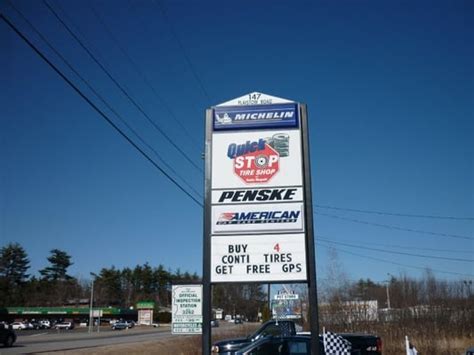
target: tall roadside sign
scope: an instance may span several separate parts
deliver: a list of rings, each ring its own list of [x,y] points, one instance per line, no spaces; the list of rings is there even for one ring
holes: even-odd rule
[[[269,283],[308,283],[312,340],[312,354],[319,355],[315,259],[306,105],[260,93],[254,92],[208,109],[206,115],[205,182],[205,201],[203,255],[203,354],[210,354],[211,332],[210,328],[211,312],[211,288],[213,284],[246,282]]]

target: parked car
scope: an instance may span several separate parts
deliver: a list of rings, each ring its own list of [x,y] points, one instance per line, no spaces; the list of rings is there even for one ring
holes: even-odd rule
[[[242,324],[243,322],[241,318],[236,318],[234,322],[236,324]]]
[[[267,340],[269,339],[286,338],[288,342],[293,337],[307,337],[304,339],[296,339],[299,341],[309,341],[310,337],[309,333],[299,334],[296,323],[289,320],[270,320],[262,325],[257,331],[247,337],[223,340],[217,342],[213,344],[211,351],[222,355],[232,355],[252,344],[254,344],[261,339],[267,339],[266,342],[262,341],[262,349],[271,349],[273,345],[274,340]],[[352,343],[352,354],[365,355],[382,355],[382,340],[378,337],[374,335],[364,334],[338,334]],[[310,352],[304,352],[301,354],[310,354]],[[260,352],[255,352],[255,354],[260,354]],[[274,354],[273,351],[268,354]],[[302,348],[304,346],[300,344]],[[275,354],[281,354],[277,352]]]
[[[294,335],[296,336],[278,337],[269,336],[260,339],[235,352],[236,355],[272,354],[277,355],[291,355],[289,354],[307,355],[311,355],[311,340],[310,336],[302,336]],[[320,354],[325,354],[322,340],[320,338],[319,343]]]
[[[219,322],[216,318],[215,320],[211,320],[211,327],[219,327]]]
[[[152,326],[156,328],[161,326],[159,324],[158,322],[154,322],[153,324],[152,322]]]
[[[128,323],[127,324],[129,329],[134,327],[136,324],[133,320],[128,320],[124,322]]]
[[[0,327],[0,343],[1,343],[6,347],[11,347],[15,342],[17,338],[17,337],[14,331],[8,328],[8,326],[5,327],[5,325],[2,327]]]
[[[35,330],[42,329],[49,329],[49,327],[43,323],[34,321],[33,321],[30,323],[32,327],[32,329],[37,329]]]
[[[112,329],[115,330],[119,330],[128,329],[129,327],[127,322],[122,320],[116,322],[112,325]]]
[[[35,328],[32,322],[28,321],[24,321],[26,322],[23,322],[26,326],[28,330],[32,330],[35,329]]]
[[[72,322],[60,322],[55,325],[55,329],[65,329],[70,330],[74,328],[74,323]]]
[[[42,325],[43,329],[50,329],[51,327],[51,322],[48,320],[39,320],[38,323]]]
[[[474,355],[474,346],[469,348],[466,350],[466,355]]]
[[[10,324],[11,328],[11,329],[16,330],[26,330],[28,328],[26,324],[22,322],[14,322]]]

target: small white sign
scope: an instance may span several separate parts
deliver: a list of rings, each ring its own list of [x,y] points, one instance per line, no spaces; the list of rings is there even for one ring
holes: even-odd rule
[[[172,285],[172,334],[202,334],[202,285]]]
[[[102,317],[103,315],[103,310],[92,310],[92,317],[97,318]]]
[[[299,281],[306,280],[305,238],[303,232],[293,234],[240,235],[224,236],[211,236],[211,282],[290,281]]]
[[[265,94],[258,92],[253,92],[248,94],[228,101],[217,105],[217,107],[228,106],[240,106],[261,105],[268,105],[286,103],[294,103],[294,101]]]
[[[265,233],[277,231],[280,232],[304,232],[304,222],[303,203],[281,203],[277,204],[231,205],[218,205],[212,207],[212,234],[247,233]]]
[[[277,300],[298,300],[299,298],[298,294],[284,293],[280,293],[282,294],[278,294],[274,295],[274,299]]]

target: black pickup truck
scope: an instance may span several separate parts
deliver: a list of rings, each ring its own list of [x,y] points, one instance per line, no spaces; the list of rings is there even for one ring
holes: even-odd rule
[[[224,340],[214,343],[211,350],[213,354],[228,355],[234,355],[236,351],[237,351],[260,339],[271,336],[272,337],[289,337],[301,335],[304,336],[309,336],[309,333],[298,333],[296,329],[296,325],[293,321],[285,320],[272,320],[265,323],[254,333],[247,337]],[[352,346],[352,354],[357,355],[382,355],[382,343],[381,338],[373,335],[349,333],[342,333],[341,336],[351,342]],[[322,337],[320,335],[320,342],[322,341]]]

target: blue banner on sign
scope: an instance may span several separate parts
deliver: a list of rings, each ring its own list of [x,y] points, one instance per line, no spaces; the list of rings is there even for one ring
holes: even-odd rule
[[[263,128],[298,127],[298,105],[293,103],[291,104],[279,104],[269,105],[247,106],[239,106],[215,107],[213,113],[213,118],[214,130],[229,130],[248,129]]]

